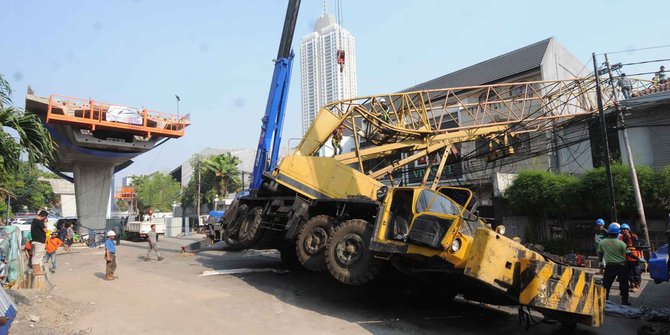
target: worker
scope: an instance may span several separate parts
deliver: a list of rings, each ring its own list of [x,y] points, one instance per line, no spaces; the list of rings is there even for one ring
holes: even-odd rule
[[[162,261],[164,258],[160,255],[157,244],[158,239],[156,231],[156,225],[152,223],[151,228],[151,229],[148,234],[149,249],[148,249],[146,257],[145,256],[145,261],[149,261],[150,259],[150,254],[152,250],[156,253],[158,261]]]
[[[600,241],[607,237],[607,229],[604,228],[605,222],[602,218],[598,218],[595,223],[596,225],[594,229],[594,237],[596,252]]]
[[[47,211],[42,210],[38,213],[37,217],[32,220],[31,225],[32,248],[33,250],[32,262],[33,274],[35,275],[39,275],[43,274],[42,269],[42,262],[45,252],[46,235],[48,230],[45,225],[46,220],[48,215]]]
[[[616,84],[620,87],[625,99],[630,99],[632,91],[632,82],[627,78],[625,73],[622,73],[620,78]]]
[[[596,225],[594,229],[594,236],[596,255],[598,252],[598,247],[600,242],[608,236],[607,231],[608,230],[604,228],[605,222],[602,218],[598,218],[595,223]],[[604,270],[602,268],[599,270],[599,274],[603,274]]]
[[[48,240],[47,238],[45,249],[46,249],[46,255],[44,263],[45,266],[49,264],[49,260],[51,260],[50,272],[55,274],[56,266],[56,252],[59,247],[63,245],[63,243],[60,239],[57,234],[53,233]]]
[[[642,253],[634,247],[638,245],[639,239],[637,235],[630,231],[630,227],[627,223],[621,224],[621,235],[619,235],[619,239],[626,244],[627,248],[631,253],[626,255],[627,263],[629,270],[629,275],[630,291],[635,292],[639,289],[641,282],[641,267],[638,259],[642,258]],[[631,254],[637,257],[636,258],[632,258]]]
[[[386,99],[384,98],[379,98],[378,100],[381,110],[380,115],[383,122],[390,123],[390,119],[389,108],[386,104]]]
[[[106,271],[106,275],[105,280],[113,280],[119,277],[113,275],[117,267],[116,258],[116,248],[115,241],[116,233],[111,230],[106,233],[107,240],[105,242],[105,249]]]
[[[342,147],[341,143],[343,138],[344,129],[345,129],[344,125],[340,125],[338,128],[333,131],[332,136],[331,144],[332,144],[334,152],[333,157],[334,157],[339,154],[342,154]],[[338,154],[338,150],[339,148],[339,152]]]
[[[667,78],[664,66],[660,66],[660,68],[658,72],[657,73],[659,79],[659,83],[662,85],[663,84],[667,81]]]
[[[612,222],[608,228],[608,237],[600,242],[598,246],[598,254],[601,265],[601,269],[604,267],[603,285],[606,290],[606,300],[609,300],[610,289],[615,279],[619,281],[619,288],[622,299],[622,305],[630,305],[629,298],[629,290],[628,275],[629,271],[626,260],[626,255],[630,253],[625,244],[617,238],[621,230],[618,223]],[[603,266],[603,259],[607,263]],[[637,258],[634,254],[631,257]]]
[[[24,254],[27,258],[28,262],[28,268],[31,268],[32,266],[32,248],[31,239],[27,239],[27,240],[24,246]]]

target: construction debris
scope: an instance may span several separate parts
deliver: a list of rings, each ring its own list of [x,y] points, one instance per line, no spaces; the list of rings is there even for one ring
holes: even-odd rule
[[[41,290],[33,289],[23,289],[19,290],[8,290],[6,291],[12,298],[19,311],[11,326],[11,334],[53,335],[70,334],[77,333],[77,329],[72,328],[75,320],[90,312],[92,308],[85,304],[78,304],[71,300],[54,295],[50,295]]]

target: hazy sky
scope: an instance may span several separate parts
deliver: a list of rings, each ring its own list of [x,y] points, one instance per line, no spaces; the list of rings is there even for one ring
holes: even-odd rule
[[[287,1],[272,0],[218,1],[17,1],[0,0],[0,19],[3,29],[0,39],[0,70],[16,91],[13,97],[16,104],[23,107],[26,85],[31,84],[37,95],[60,94],[175,113],[175,93],[181,97],[180,113],[191,113],[193,123],[183,137],[136,158],[136,163],[117,175],[117,181],[121,176],[171,170],[203,147],[236,148],[256,146],[281,32]],[[579,59],[588,62],[592,52],[602,53],[670,44],[668,18],[666,1],[629,2],[625,1],[459,1],[343,0],[342,25],[356,37],[359,95],[393,92],[553,36]],[[283,141],[301,136],[300,60],[296,55]],[[293,42],[294,50],[298,51],[302,36],[312,31],[315,20],[322,12],[322,0],[303,0]],[[611,62],[621,62],[670,58],[670,47],[613,54]],[[653,71],[658,68],[658,62],[627,69],[631,72]],[[329,0],[330,14],[335,14],[335,1]]]

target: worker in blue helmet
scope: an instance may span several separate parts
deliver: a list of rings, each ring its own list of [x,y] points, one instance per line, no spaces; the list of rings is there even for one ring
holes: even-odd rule
[[[608,237],[600,242],[597,249],[598,254],[602,269],[603,259],[606,264],[604,268],[603,285],[606,290],[606,299],[609,300],[610,289],[615,279],[618,279],[621,298],[621,305],[630,305],[629,298],[629,269],[626,256],[638,257],[634,255],[631,255],[625,243],[617,238],[621,230],[619,223],[612,222],[607,229]]]
[[[600,242],[608,236],[607,231],[608,230],[604,227],[605,223],[605,222],[602,218],[598,218],[595,222],[594,233],[594,237],[596,253],[597,253],[597,249]],[[600,274],[604,273],[601,269]]]
[[[626,255],[629,270],[630,292],[636,292],[640,287],[642,269],[638,260],[643,258],[641,251],[636,248],[639,244],[639,239],[637,235],[631,231],[630,226],[626,223],[621,224],[621,233],[618,238],[627,245],[627,249],[631,252]]]

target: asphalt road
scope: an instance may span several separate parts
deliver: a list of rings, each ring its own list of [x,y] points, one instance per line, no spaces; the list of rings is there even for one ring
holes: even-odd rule
[[[451,304],[414,296],[389,276],[370,285],[350,287],[339,284],[326,273],[315,273],[304,271],[282,271],[278,253],[271,251],[256,251],[234,252],[208,251],[187,255],[180,254],[180,246],[194,242],[195,238],[162,238],[160,245],[165,260],[145,262],[146,242],[123,242],[118,248],[118,280],[104,282],[104,262],[102,249],[77,249],[74,253],[58,255],[59,269],[49,278],[55,287],[50,294],[66,297],[78,303],[90,306],[93,310],[77,318],[73,329],[92,329],[92,334],[322,334],[562,334],[560,324],[540,323],[527,331],[519,324],[515,308],[501,308],[468,302],[459,298]],[[578,325],[575,334],[635,334],[642,321],[606,316],[605,325],[599,329]],[[646,283],[640,295],[632,299],[633,304],[667,308],[670,300],[670,285]],[[203,276],[203,271],[241,269],[258,272]]]

